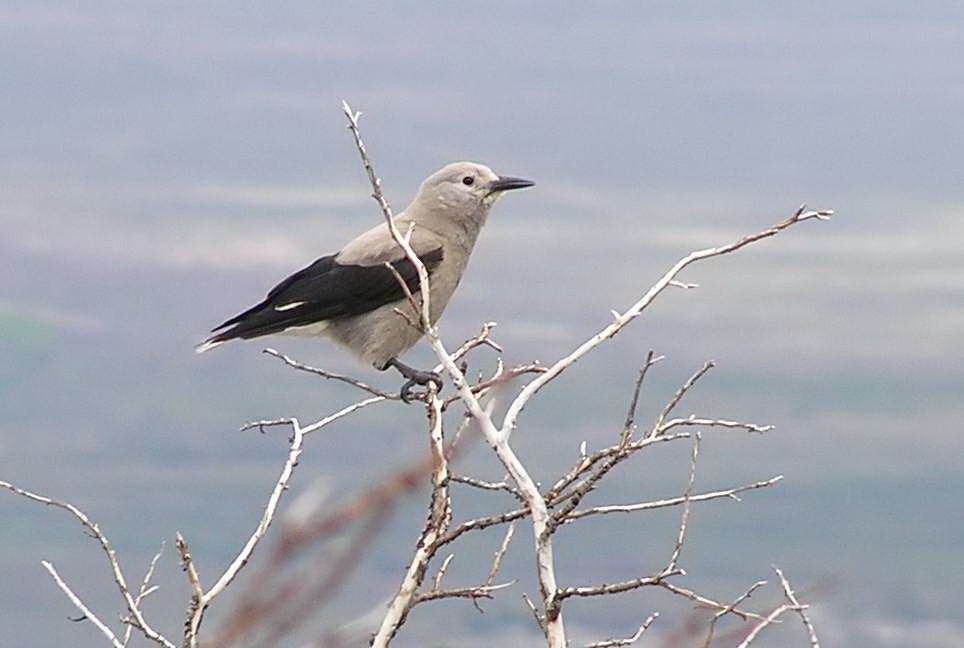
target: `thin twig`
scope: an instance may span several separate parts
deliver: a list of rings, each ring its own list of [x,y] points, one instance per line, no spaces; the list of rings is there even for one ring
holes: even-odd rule
[[[320,376],[327,379],[345,383],[367,392],[373,395],[388,399],[398,400],[398,394],[390,394],[369,385],[357,379],[318,368],[299,362],[280,352],[272,348],[264,348],[263,353],[272,356],[281,360],[287,365],[297,370]]]
[[[161,557],[165,548],[166,544],[163,540],[158,551],[151,560],[134,602],[139,606],[142,600],[158,588],[149,586],[157,563]],[[130,622],[130,616],[124,618],[126,626],[122,643],[125,648],[128,644],[132,636],[133,626]]]
[[[502,491],[508,493],[520,501],[525,501],[518,489],[514,488],[505,480],[498,482],[492,482],[460,475],[450,475],[450,481],[467,485],[483,490],[496,491]]]
[[[511,523],[508,527],[505,535],[499,549],[495,552],[492,565],[484,583],[485,586],[490,586],[492,583],[501,565],[510,543],[513,537],[515,529],[515,523]]]
[[[418,594],[412,602],[412,606],[431,601],[447,598],[463,598],[476,599],[481,598],[492,599],[491,592],[507,588],[515,584],[515,581],[493,585],[487,585],[448,589],[442,590],[433,590]]]
[[[45,561],[41,561],[42,566],[50,573],[56,583],[74,605],[81,613],[85,619],[90,621],[111,643],[116,648],[123,648],[124,644],[120,641],[111,629],[91,611],[60,577],[52,563]]]
[[[593,597],[621,593],[645,587],[659,585],[666,579],[672,576],[683,575],[683,570],[675,569],[669,572],[664,571],[657,575],[595,586],[567,587],[559,589],[556,596],[556,601],[560,603],[565,599],[573,596],[582,597]]]
[[[433,591],[437,591],[441,589],[441,584],[444,577],[451,562],[454,558],[456,554],[449,554],[443,561],[439,569],[433,582]]]
[[[643,634],[658,617],[660,613],[654,612],[643,622],[635,633],[629,637],[622,639],[610,639],[592,643],[585,646],[585,648],[611,648],[631,645],[640,639]]]
[[[776,608],[768,615],[756,624],[737,648],[745,648],[750,645],[765,628],[777,621],[778,618],[787,611],[795,609],[795,606],[788,604],[783,604]]]
[[[708,361],[682,385],[663,409],[658,416],[651,430],[650,435],[655,436],[663,432],[663,424],[668,415],[672,412],[682,399],[690,388],[692,388],[700,378],[704,376],[711,368],[715,367],[715,363]]]
[[[99,543],[109,562],[114,580],[126,604],[131,617],[131,622],[143,633],[146,638],[167,648],[176,648],[174,644],[152,628],[145,619],[128,586],[112,546],[97,524],[90,520],[86,514],[72,504],[27,491],[4,481],[0,481],[0,487],[34,501],[66,510],[79,520],[82,524]]]
[[[828,220],[834,212],[827,210],[816,210],[806,211],[806,206],[802,205],[789,218],[765,230],[743,237],[736,241],[726,245],[704,249],[692,252],[681,259],[675,264],[635,303],[624,313],[569,354],[552,365],[547,372],[541,375],[528,384],[510,405],[504,418],[502,427],[510,433],[515,428],[517,419],[527,403],[536,393],[591,351],[605,341],[610,339],[636,318],[676,279],[678,274],[691,264],[710,258],[731,253],[755,242],[771,237],[792,226],[808,220]]]
[[[615,505],[601,506],[574,511],[567,516],[564,523],[568,523],[587,516],[617,513],[631,513],[675,506],[682,504],[687,500],[683,495],[678,497],[626,505]],[[691,503],[724,498],[729,498],[740,501],[736,494],[743,492],[772,486],[782,480],[784,476],[780,475],[768,480],[760,481],[729,489],[692,495],[687,499]]]
[[[809,606],[800,603],[792,589],[789,582],[780,569],[774,566],[773,568],[779,577],[785,596],[795,608],[808,633],[808,635],[812,648],[819,648],[819,641],[812,623],[806,611]]]
[[[676,570],[678,561],[685,539],[690,511],[690,498],[695,482],[695,478],[701,438],[700,433],[696,432],[693,443],[692,449],[688,483],[683,494],[683,509],[677,537],[670,559],[665,570],[666,574]]]
[[[386,648],[404,623],[411,608],[419,602],[458,595],[454,594],[444,595],[438,588],[445,569],[436,577],[436,587],[430,592],[419,596],[418,589],[422,582],[429,562],[437,551],[439,538],[445,533],[451,520],[451,502],[448,491],[449,474],[448,463],[444,444],[442,420],[442,401],[438,397],[434,385],[429,385],[427,410],[429,415],[430,444],[433,458],[432,491],[427,520],[416,545],[416,550],[397,593],[393,597],[377,631],[371,642],[372,648]]]
[[[704,648],[710,648],[714,635],[716,625],[720,618],[731,612],[744,601],[750,597],[755,590],[767,584],[767,581],[760,581],[756,582],[748,588],[745,592],[735,599],[726,607],[716,612],[709,625],[707,636],[704,642]]]
[[[637,378],[634,385],[633,394],[630,403],[620,439],[620,445],[625,446],[630,440],[635,429],[635,421],[638,401],[644,380],[650,367],[663,359],[664,356],[654,357],[654,351],[650,350],[647,354],[643,367],[639,370]]]
[[[302,450],[305,431],[296,419],[292,418],[288,421],[292,427],[292,435],[290,441],[288,455],[273,489],[259,523],[245,544],[231,563],[207,592],[203,591],[198,575],[183,538],[178,534],[177,545],[193,591],[189,617],[185,627],[185,642],[189,648],[195,648],[198,644],[200,627],[206,610],[213,600],[227,588],[249,561],[259,543],[265,536],[272,523],[282,496],[287,489]]]

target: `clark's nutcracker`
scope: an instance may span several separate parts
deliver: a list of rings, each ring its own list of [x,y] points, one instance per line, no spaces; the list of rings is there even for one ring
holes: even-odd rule
[[[211,330],[216,333],[195,348],[199,354],[235,339],[249,339],[275,334],[322,336],[336,342],[381,371],[394,366],[407,380],[400,393],[406,401],[412,385],[441,384],[437,373],[415,370],[397,359],[424,335],[411,324],[419,321],[393,272],[384,265],[390,262],[417,299],[420,288],[416,270],[393,239],[385,222],[350,241],[339,253],[320,258],[275,286],[263,301]],[[505,191],[533,186],[533,181],[497,175],[486,166],[469,162],[449,164],[424,181],[412,203],[394,219],[403,236],[413,224],[410,244],[429,272],[431,321],[437,321],[461,279],[479,233],[493,204]],[[396,308],[405,313],[407,318],[399,315]]]

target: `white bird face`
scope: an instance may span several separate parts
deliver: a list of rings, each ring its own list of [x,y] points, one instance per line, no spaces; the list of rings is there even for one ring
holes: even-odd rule
[[[469,162],[460,162],[447,165],[427,179],[423,184],[420,193],[422,197],[437,200],[440,207],[468,214],[476,211],[481,207],[489,207],[507,190],[532,186],[533,182],[519,178],[500,177],[485,165]]]

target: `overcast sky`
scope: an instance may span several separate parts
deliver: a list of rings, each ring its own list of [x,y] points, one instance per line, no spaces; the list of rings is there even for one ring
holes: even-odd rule
[[[492,318],[510,361],[553,360],[607,323],[610,308],[626,307],[676,259],[698,246],[722,243],[781,220],[801,202],[838,211],[830,224],[807,223],[751,250],[686,272],[701,289],[665,295],[650,314],[527,410],[518,445],[544,479],[559,471],[584,439],[601,446],[620,417],[634,371],[650,347],[668,356],[645,403],[653,409],[702,361],[716,358],[721,366],[690,404],[693,412],[776,423],[778,432],[762,438],[712,435],[701,468],[708,487],[786,474],[779,491],[719,510],[697,509],[691,574],[734,596],[778,562],[803,586],[832,576],[839,584],[816,609],[831,645],[950,647],[964,644],[964,617],[955,595],[964,577],[964,527],[961,522],[964,313],[964,8],[957,2],[384,3],[77,3],[5,2],[0,17],[0,478],[71,499],[97,516],[135,566],[180,528],[212,565],[227,559],[258,512],[283,451],[282,442],[234,434],[244,420],[293,414],[314,419],[349,401],[353,393],[291,374],[259,354],[260,344],[235,345],[197,359],[190,350],[208,328],[259,299],[274,282],[379,221],[339,109],[343,98],[364,112],[362,127],[391,201],[401,208],[424,177],[449,160],[472,159],[538,184],[499,203],[443,325],[444,337],[455,344]],[[53,514],[0,497],[0,580],[0,630],[14,646],[99,645],[94,631],[64,621],[70,610],[38,567],[40,558],[55,557],[69,575],[91,579],[89,598],[107,612],[115,602],[88,540]],[[419,455],[420,416],[383,411],[346,424],[305,454],[297,488],[321,476],[343,491]],[[503,646],[532,631],[514,595],[483,620],[458,605],[449,619],[413,618],[410,639],[472,629],[484,646],[499,623]],[[386,533],[386,551],[365,564],[368,583],[350,604],[364,610],[392,590],[422,514],[421,503]],[[643,465],[617,477],[610,495],[620,501],[673,494],[684,476],[679,465]],[[580,641],[629,627],[660,600],[623,599],[609,611],[570,615]],[[308,361],[394,387],[394,378],[372,372],[325,345],[283,340],[271,343]],[[180,575],[170,555],[167,610],[176,633]],[[596,528],[571,540],[574,553],[614,530]],[[613,559],[585,577],[622,573],[625,564]],[[472,457],[466,470],[498,471],[484,456]],[[652,533],[644,521],[621,533]],[[521,549],[515,565],[530,569]]]

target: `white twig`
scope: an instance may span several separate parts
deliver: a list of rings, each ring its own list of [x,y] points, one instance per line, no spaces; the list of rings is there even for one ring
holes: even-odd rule
[[[510,432],[515,428],[517,419],[527,403],[536,393],[588,353],[605,341],[611,338],[641,314],[672,281],[688,266],[699,261],[733,252],[757,241],[771,237],[792,226],[804,221],[813,219],[828,220],[833,212],[828,210],[806,211],[806,206],[803,205],[789,218],[774,226],[726,245],[694,251],[681,259],[668,271],[635,303],[624,313],[569,354],[551,366],[548,371],[527,384],[509,407],[503,421],[503,429]]]
[[[112,546],[97,524],[92,521],[79,509],[71,504],[33,493],[22,489],[4,481],[0,481],[0,487],[34,501],[66,510],[79,520],[82,524],[99,543],[109,562],[115,582],[126,604],[131,617],[131,621],[148,639],[168,648],[176,648],[173,644],[149,625],[140,610],[128,586]]]
[[[473,586],[461,588],[455,588],[443,590],[434,590],[419,594],[412,600],[412,605],[416,605],[422,603],[447,598],[466,598],[475,600],[481,598],[492,598],[491,593],[514,585],[515,581],[508,582],[495,585],[489,585]]]
[[[665,573],[669,573],[676,570],[678,561],[685,539],[690,511],[690,498],[695,482],[696,468],[698,459],[701,437],[698,431],[694,436],[691,458],[688,484],[683,494],[683,510],[678,531],[678,535],[669,561],[665,569]]]
[[[425,332],[429,333],[433,328],[430,315],[430,293],[428,289],[428,274],[426,268],[412,248],[408,239],[402,236],[397,228],[392,209],[381,189],[381,182],[375,172],[365,146],[361,137],[358,122],[362,113],[353,111],[347,102],[343,101],[342,108],[349,122],[349,129],[352,134],[373,191],[372,198],[376,200],[382,212],[393,239],[416,269],[419,278],[421,305],[420,317]]]
[[[575,520],[592,515],[596,515],[616,513],[630,513],[661,508],[676,506],[685,502],[687,498],[682,496],[678,497],[635,504],[601,506],[574,511],[567,516],[563,523],[568,523]],[[689,503],[725,498],[739,499],[736,494],[747,491],[771,486],[782,480],[784,476],[780,475],[768,480],[760,481],[729,489],[692,495],[688,499]]]
[[[657,430],[657,435],[663,434],[673,428],[683,426],[708,427],[722,427],[734,429],[743,429],[749,432],[760,433],[760,434],[774,430],[774,425],[760,425],[752,423],[722,419],[718,419],[700,418],[692,415],[684,419],[678,418],[663,422]]]
[[[585,645],[585,648],[611,648],[631,645],[640,639],[643,634],[656,619],[659,615],[659,612],[654,612],[642,623],[638,629],[632,636],[622,639],[609,639]]]
[[[436,585],[432,592],[419,596],[418,589],[422,582],[428,564],[438,547],[438,540],[446,530],[451,518],[451,508],[447,485],[449,479],[448,464],[445,452],[442,423],[442,400],[438,398],[434,385],[429,385],[430,440],[435,468],[432,477],[433,486],[428,518],[417,544],[415,553],[409,565],[398,591],[392,599],[377,631],[371,642],[373,648],[386,648],[405,621],[412,606],[422,601],[461,595],[457,594],[444,594],[438,589],[450,558],[445,561],[436,579]]]
[[[737,607],[732,607],[727,604],[714,600],[683,587],[674,584],[668,580],[664,580],[657,584],[664,589],[706,607],[727,613],[733,614],[744,620],[752,619],[761,620],[765,619],[761,615],[743,610]]]
[[[435,577],[432,590],[437,591],[441,589],[441,584],[444,577],[451,562],[454,558],[456,554],[449,554],[443,561]]]
[[[802,622],[807,630],[809,638],[812,648],[819,648],[819,641],[812,623],[806,611],[809,606],[800,603],[792,589],[789,582],[779,568],[772,566],[780,579],[783,590],[786,597],[794,607],[800,617]]]
[[[301,432],[305,435],[312,433],[358,410],[377,403],[387,400],[384,396],[374,396],[351,404],[318,421],[303,428]]]
[[[750,645],[765,628],[777,621],[778,618],[787,611],[795,609],[795,606],[788,604],[783,604],[775,609],[768,615],[756,624],[750,632],[737,648],[745,648]]]
[[[142,600],[150,594],[158,589],[158,586],[150,587],[150,583],[157,563],[164,551],[166,543],[162,541],[160,548],[151,560],[134,602],[139,606]],[[132,636],[133,626],[130,622],[129,615],[125,620],[126,627],[122,644],[126,648]]]
[[[640,578],[594,586],[570,587],[563,588],[558,591],[557,600],[561,601],[572,596],[585,597],[593,597],[621,593],[645,587],[659,585],[667,578],[678,575],[682,575],[683,571],[678,569],[669,572],[664,571],[655,576]]]
[[[726,607],[716,612],[709,626],[707,636],[704,642],[704,648],[710,648],[714,635],[716,625],[720,618],[731,612],[744,601],[750,597],[755,590],[767,584],[767,581],[758,581],[751,585],[745,592],[735,599]]]
[[[712,368],[716,365],[712,362],[707,362],[683,384],[659,414],[650,432],[650,436],[657,436],[665,431],[664,422],[668,416],[675,408],[686,394],[696,383],[701,378]]]
[[[524,602],[532,614],[537,625],[545,636],[546,631],[544,619],[526,593],[522,593],[522,597]]]
[[[483,586],[487,587],[491,585],[500,567],[505,554],[513,537],[516,523],[512,522],[508,527],[499,549],[495,553],[491,567]]]
[[[498,482],[492,482],[460,475],[453,475],[450,476],[450,481],[463,484],[477,488],[481,490],[498,491],[502,491],[511,494],[517,499],[522,500],[522,496],[517,489],[513,487],[505,480]]]
[[[193,590],[193,602],[185,629],[185,639],[191,648],[196,647],[199,639],[199,632],[205,611],[212,601],[226,589],[248,562],[260,541],[264,538],[273,520],[282,496],[286,490],[301,453],[305,431],[300,425],[297,419],[290,419],[292,431],[288,455],[281,472],[269,497],[265,510],[257,527],[232,562],[212,586],[204,593],[198,575],[183,538],[178,534],[177,539],[178,547]]]
[[[373,387],[357,379],[325,370],[301,363],[278,351],[272,348],[264,348],[263,353],[270,355],[279,359],[287,365],[295,369],[323,377],[324,378],[341,382],[351,385],[376,396],[380,396],[386,399],[398,399],[398,394],[390,394]]]
[[[90,621],[111,643],[116,648],[124,648],[124,644],[120,641],[111,629],[92,612],[61,578],[51,563],[47,561],[41,561],[42,566],[50,573],[56,583],[74,605],[81,613],[85,619]]]

